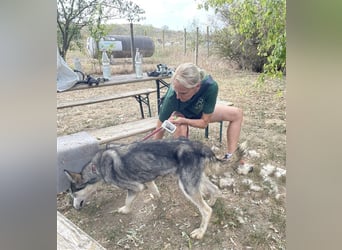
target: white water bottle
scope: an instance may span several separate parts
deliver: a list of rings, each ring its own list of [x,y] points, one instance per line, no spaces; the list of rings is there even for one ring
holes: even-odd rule
[[[136,76],[137,78],[141,78],[143,77],[142,64],[142,56],[139,51],[139,48],[136,48],[135,63],[135,70]]]
[[[106,50],[103,50],[102,55],[102,65],[103,77],[104,79],[108,79],[108,81],[111,77],[111,74],[110,61],[107,55]]]
[[[74,69],[82,72],[82,66],[79,58],[74,58]]]

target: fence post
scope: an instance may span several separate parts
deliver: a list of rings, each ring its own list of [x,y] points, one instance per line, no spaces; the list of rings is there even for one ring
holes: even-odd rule
[[[198,45],[199,41],[199,29],[197,26],[196,31],[196,37],[195,52],[195,65],[198,65],[198,49],[199,43]]]
[[[133,28],[133,24],[134,23],[130,22],[130,27],[131,43],[131,52],[132,60],[133,68],[133,72],[135,72],[135,50],[134,39]]]
[[[209,26],[207,26],[207,56],[209,59],[209,40],[210,42],[209,35]]]
[[[184,57],[186,54],[186,42],[187,44],[186,38],[187,34],[186,33],[186,28],[184,28]]]
[[[163,51],[165,48],[165,31],[163,28],[162,35],[163,47]]]

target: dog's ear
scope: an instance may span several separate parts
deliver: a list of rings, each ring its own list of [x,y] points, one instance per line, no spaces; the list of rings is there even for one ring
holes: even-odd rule
[[[75,184],[79,184],[82,183],[82,178],[81,174],[72,172],[64,169],[64,173],[65,173],[67,177],[70,181],[71,182]]]

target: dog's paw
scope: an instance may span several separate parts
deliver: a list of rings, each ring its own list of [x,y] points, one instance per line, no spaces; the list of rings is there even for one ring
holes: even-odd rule
[[[118,209],[119,214],[120,213],[125,214],[131,213],[129,212],[131,211],[129,207],[125,206],[124,206]]]
[[[205,233],[205,229],[204,231],[202,228],[199,228],[195,229],[195,230],[191,232],[190,236],[192,237],[190,238],[197,239],[202,239]]]

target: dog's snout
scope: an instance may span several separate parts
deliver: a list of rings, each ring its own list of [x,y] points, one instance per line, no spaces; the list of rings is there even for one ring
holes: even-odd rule
[[[74,208],[78,210],[80,210],[84,205],[84,200],[78,201],[79,200],[74,200],[73,205]]]

